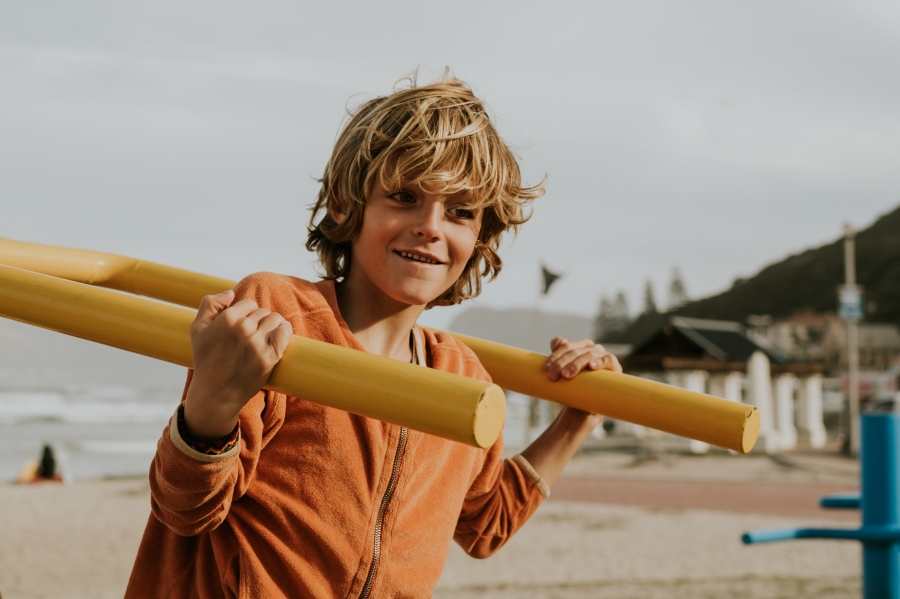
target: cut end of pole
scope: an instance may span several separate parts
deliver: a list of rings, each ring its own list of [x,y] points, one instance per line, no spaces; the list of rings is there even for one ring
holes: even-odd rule
[[[496,385],[491,385],[483,393],[476,409],[474,424],[474,439],[477,446],[483,448],[487,448],[493,445],[501,433],[506,413],[506,399],[503,390]]]
[[[750,452],[753,448],[758,438],[760,429],[760,417],[759,412],[756,407],[752,407],[747,415],[743,433],[741,452],[745,454]]]

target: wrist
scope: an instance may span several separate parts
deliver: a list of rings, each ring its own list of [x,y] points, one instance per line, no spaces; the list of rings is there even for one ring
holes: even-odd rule
[[[604,416],[569,407],[565,407],[560,413],[559,418],[559,422],[569,434],[581,434],[586,435],[593,431],[598,426]]]
[[[183,410],[184,424],[189,435],[197,440],[206,441],[219,439],[231,434],[237,424],[240,409],[231,407],[230,403],[226,401],[214,401],[196,393],[192,394],[190,388],[185,398]]]

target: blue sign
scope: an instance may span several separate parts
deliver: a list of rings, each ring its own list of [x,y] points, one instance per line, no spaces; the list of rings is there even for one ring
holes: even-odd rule
[[[839,315],[841,319],[848,320],[860,320],[863,318],[862,297],[862,287],[857,285],[850,286],[846,285],[839,287]]]

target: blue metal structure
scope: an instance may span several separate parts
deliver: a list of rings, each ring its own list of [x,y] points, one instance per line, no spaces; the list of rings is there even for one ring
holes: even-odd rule
[[[823,497],[820,502],[821,507],[844,509],[861,509],[862,525],[859,529],[778,529],[750,532],[743,535],[742,540],[747,544],[802,538],[840,539],[861,541],[863,549],[863,599],[900,599],[900,478],[897,473],[900,462],[900,415],[871,413],[861,415],[861,441],[860,460],[861,494],[848,494]]]

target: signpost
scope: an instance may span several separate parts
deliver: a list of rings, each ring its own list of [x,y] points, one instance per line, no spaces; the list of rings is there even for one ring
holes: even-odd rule
[[[848,362],[848,388],[849,415],[848,432],[849,440],[847,447],[850,455],[857,456],[860,448],[859,401],[859,350],[858,321],[863,317],[862,302],[862,289],[856,283],[855,260],[855,231],[850,223],[845,223],[845,285],[839,287],[839,316],[847,322]]]

